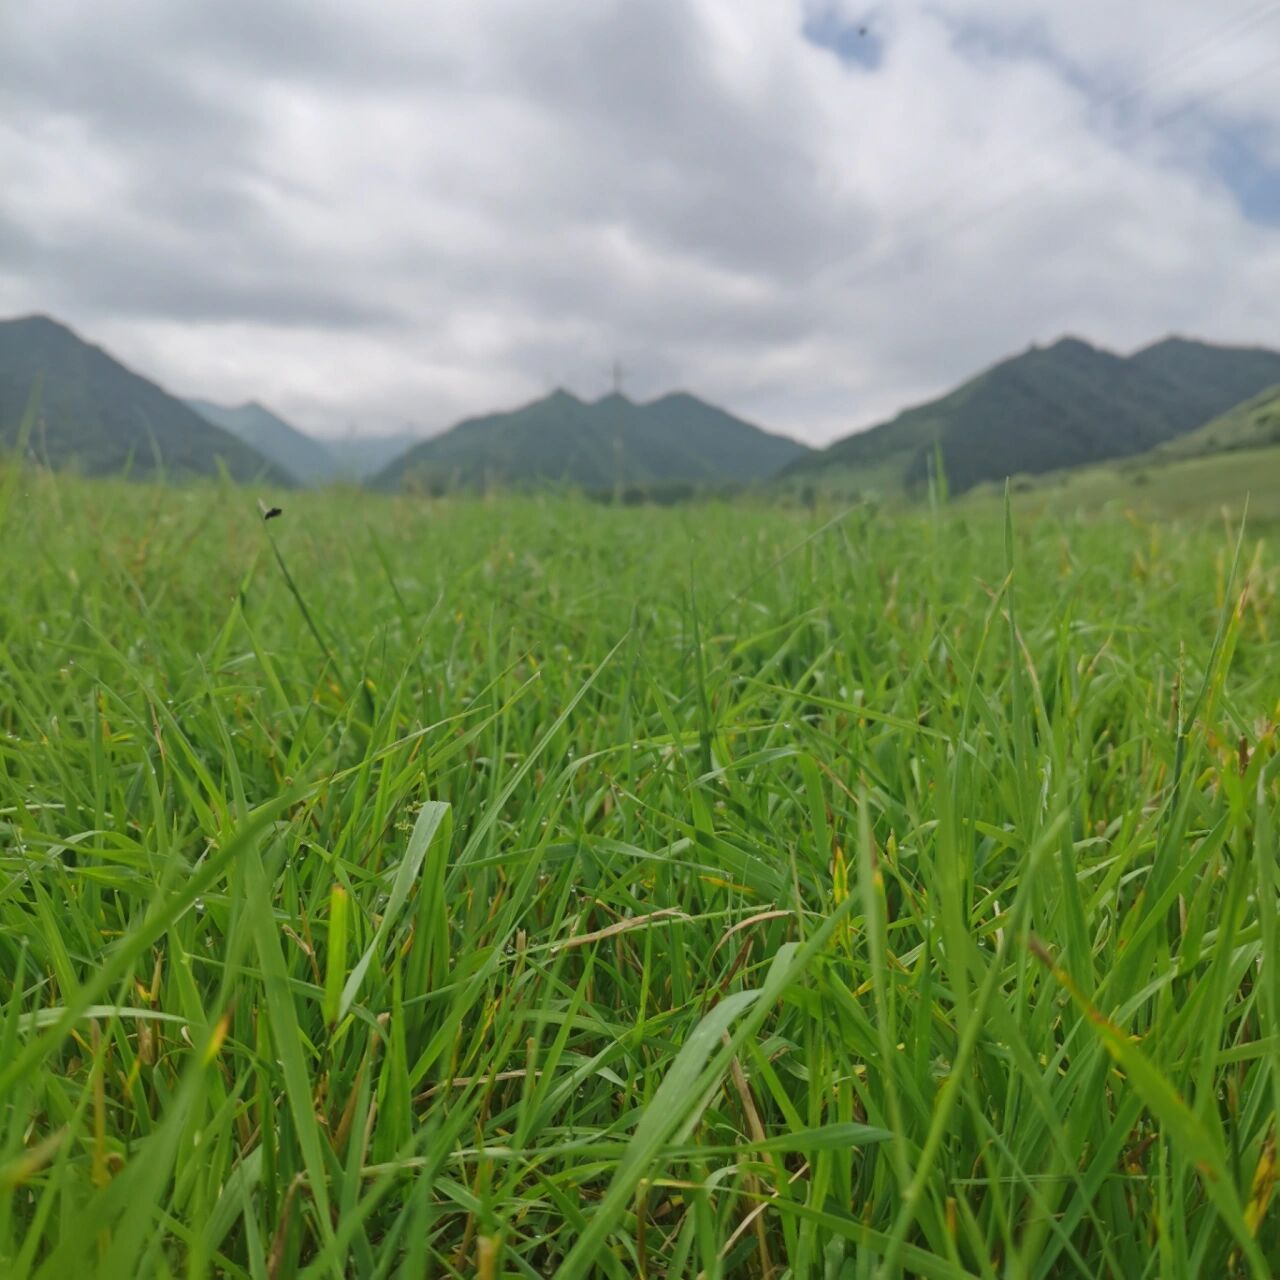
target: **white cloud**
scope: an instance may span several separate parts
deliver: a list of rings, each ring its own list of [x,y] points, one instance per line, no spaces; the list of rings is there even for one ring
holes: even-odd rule
[[[6,15],[0,50],[0,311],[49,310],[175,389],[225,399],[258,397],[313,430],[417,424],[425,430],[565,384],[587,393],[603,390],[615,354],[630,368],[637,395],[684,385],[781,430],[826,440],[934,392],[1009,352],[1067,331],[1126,347],[1173,330],[1280,345],[1280,321],[1268,283],[1280,268],[1280,228],[1248,221],[1213,155],[1213,139],[1243,129],[1262,158],[1280,153],[1280,105],[1265,67],[1280,59],[1280,16],[1255,0],[1208,8],[1194,1],[911,0],[838,8],[821,0],[578,0],[341,4],[279,0],[115,6],[53,0]],[[813,44],[801,29],[821,9],[875,43],[874,70]]]

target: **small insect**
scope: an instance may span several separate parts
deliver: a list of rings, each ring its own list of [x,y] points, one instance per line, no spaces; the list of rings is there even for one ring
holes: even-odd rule
[[[266,521],[282,515],[282,509],[277,506],[268,507],[260,501],[259,506],[264,521]]]

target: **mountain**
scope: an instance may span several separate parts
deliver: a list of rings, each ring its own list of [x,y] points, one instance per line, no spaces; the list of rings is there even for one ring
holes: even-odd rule
[[[1216,406],[1207,417],[1219,413],[1256,395],[1264,389],[1280,384],[1280,352],[1258,347],[1240,347],[1218,346],[1174,335],[1141,350],[1130,357],[1133,362],[1175,384],[1190,394],[1211,398]]]
[[[303,432],[266,407],[254,402],[232,407],[190,398],[186,403],[209,421],[231,432],[283,467],[305,484],[320,485],[336,481],[361,482],[382,469],[421,440],[421,436],[407,432],[375,435],[318,438]]]
[[[189,399],[184,402],[207,421],[233,434],[305,484],[313,485],[322,484],[334,478],[340,471],[337,462],[321,443],[302,432],[256,401],[233,407],[197,399]]]
[[[338,474],[343,478],[361,481],[373,476],[422,440],[421,434],[400,432],[382,435],[327,437],[321,442],[329,454],[334,458]]]
[[[1198,428],[1139,455],[1031,477],[1019,476],[1011,486],[1014,504],[1030,511],[1085,512],[1107,507],[1187,520],[1222,519],[1224,511],[1239,520],[1247,509],[1251,528],[1280,523],[1280,386],[1276,386]],[[965,499],[981,503],[1002,499],[1004,484],[992,482],[975,487]]]
[[[795,441],[768,433],[682,391],[639,404],[618,393],[587,403],[561,389],[545,398],[512,411],[466,420],[440,435],[420,443],[379,473],[374,483],[387,488],[478,489],[560,482],[589,491],[686,484],[711,486],[761,481],[809,450]]]
[[[1159,446],[1150,456],[1153,462],[1171,461],[1176,458],[1198,457],[1211,453],[1256,449],[1280,444],[1280,385],[1275,385],[1257,396],[1240,404],[1195,430]]]
[[[839,478],[863,488],[918,490],[925,484],[936,448],[940,450],[949,485],[954,492],[1017,473],[1035,474],[1143,452],[1191,430],[1280,379],[1280,353],[1170,339],[1125,358],[1074,338],[1064,338],[1046,348],[1037,347],[997,364],[938,400],[904,411],[888,423],[845,438],[787,468],[791,478]]]
[[[41,383],[36,424],[26,444],[33,455],[56,467],[74,467],[89,475],[114,473],[149,474],[160,465],[170,475],[217,474],[220,461],[236,480],[263,478],[287,484],[289,477],[260,453],[200,416],[181,401],[122,365],[100,348],[86,342],[64,325],[40,315],[0,322],[0,444],[15,445],[35,384]]]

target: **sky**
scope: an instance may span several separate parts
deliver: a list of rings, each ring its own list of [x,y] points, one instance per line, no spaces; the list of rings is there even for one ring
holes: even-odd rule
[[[50,313],[172,391],[231,403],[256,398],[313,433],[441,431],[461,417],[516,405],[563,386],[589,399],[607,392],[618,361],[626,393],[641,400],[680,387],[810,443],[824,443],[939,393],[997,359],[1068,333],[1126,351],[1173,332],[1280,347],[1280,2],[1187,0],[649,0],[42,0],[0,13],[0,316]]]

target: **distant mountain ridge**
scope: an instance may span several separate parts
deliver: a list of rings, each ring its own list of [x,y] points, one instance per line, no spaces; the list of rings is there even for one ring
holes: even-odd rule
[[[1170,337],[1125,358],[1070,336],[1000,362],[940,398],[906,410],[887,423],[844,438],[787,468],[789,478],[844,477],[850,484],[889,491],[919,490],[926,481],[936,453],[940,452],[949,486],[956,492],[1018,473],[1034,474],[1142,453],[1188,432],[1280,380],[1280,353],[1259,348],[1228,347]]]
[[[426,441],[409,433],[322,440],[309,436],[257,401],[229,407],[205,400],[181,401],[50,317],[28,316],[0,322],[0,446],[15,444],[36,384],[42,387],[27,451],[47,464],[97,474],[216,475],[222,467],[235,479],[318,484],[344,479],[390,490],[466,491],[560,485],[591,492],[681,493],[775,480],[784,486],[817,484],[856,492],[919,493],[939,458],[954,493],[1012,475],[1035,475],[1121,459],[1183,457],[1280,443],[1280,352],[1258,347],[1223,346],[1175,335],[1124,357],[1070,336],[999,362],[946,394],[819,451],[769,432],[683,391],[640,403],[616,393],[591,402],[562,390],[513,410],[473,417]]]
[[[332,478],[337,473],[337,463],[322,444],[299,430],[254,400],[237,406],[226,406],[195,398],[186,400],[186,404],[206,420],[230,432],[286,470],[304,484],[321,484]]]
[[[421,433],[402,431],[389,433],[325,437],[320,442],[335,461],[340,478],[364,482],[376,474],[423,439]]]
[[[425,442],[409,433],[321,440],[300,431],[257,400],[231,406],[204,399],[179,400],[51,318],[35,316],[0,322],[0,443],[16,441],[36,382],[44,387],[29,450],[52,465],[75,467],[89,474],[164,472],[176,476],[216,474],[221,465],[235,478],[316,485],[345,478],[397,489],[406,479],[425,488],[471,490],[561,483],[585,490],[718,486],[760,482],[809,450],[798,442],[765,431],[687,393],[675,392],[640,405],[617,393],[589,403],[563,390],[517,410],[472,418]]]
[[[766,480],[791,461],[809,452],[805,445],[783,436],[775,435],[682,391],[639,404],[616,392],[590,403],[560,388],[547,397],[513,410],[465,420],[443,434],[421,442],[375,477],[378,487],[476,490],[560,483],[589,491],[680,484],[697,485],[748,484]]]
[[[361,482],[415,444],[422,437],[406,432],[389,434],[323,438],[311,435],[295,427],[273,411],[254,400],[233,407],[193,397],[185,402],[208,421],[233,433],[308,485],[319,485],[340,481]]]
[[[26,444],[32,455],[55,467],[72,467],[91,475],[123,472],[146,476],[160,469],[175,476],[218,474],[220,464],[237,480],[291,481],[282,469],[232,434],[208,422],[182,402],[58,322],[42,315],[0,321],[0,441],[11,448],[16,442],[35,386],[40,385],[36,426]]]

